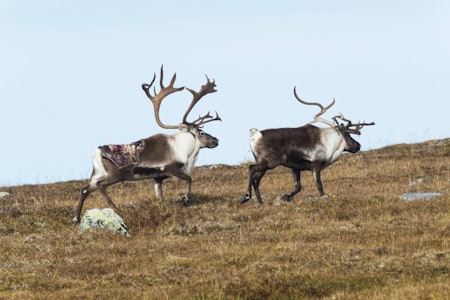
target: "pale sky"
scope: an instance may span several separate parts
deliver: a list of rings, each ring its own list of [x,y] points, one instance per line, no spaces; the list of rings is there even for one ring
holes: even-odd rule
[[[374,149],[397,143],[410,143],[450,137],[449,105],[450,95],[450,4],[449,0],[435,1],[297,1],[120,1],[0,0],[0,129],[1,135],[0,186],[54,182],[89,178],[92,169],[91,152],[99,145],[129,143],[160,132],[173,133],[177,131],[158,128],[154,120],[152,105],[141,89],[141,83],[150,81],[163,63],[168,83],[172,73],[177,72],[177,85],[198,90],[205,81],[204,73],[216,80],[218,92],[205,96],[193,111],[191,119],[210,111],[217,111],[224,121],[208,123],[204,130],[220,139],[218,148],[201,150],[197,165],[220,164],[236,165],[252,159],[248,141],[250,128],[298,127],[311,121],[318,108],[298,104],[293,95],[293,86],[304,99],[328,104],[334,96],[336,103],[324,116],[330,118],[340,112],[353,121],[376,121],[376,126],[365,127],[356,139],[362,144],[362,150]],[[170,124],[178,124],[191,98],[190,92],[184,91],[166,98],[161,109],[161,119]]]

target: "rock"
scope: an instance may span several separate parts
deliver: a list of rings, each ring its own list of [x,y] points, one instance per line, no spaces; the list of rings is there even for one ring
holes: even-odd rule
[[[431,198],[436,198],[441,196],[443,194],[437,193],[407,193],[402,195],[401,194],[400,198],[406,200],[410,201],[419,199],[423,199],[427,200]]]
[[[410,186],[413,186],[421,184],[425,181],[425,177],[421,177],[423,178],[420,178],[410,183]]]
[[[122,234],[126,236],[130,236],[130,233],[122,218],[111,209],[110,208],[106,208],[102,210],[96,208],[89,210],[87,210],[81,220],[80,225],[78,230],[79,234],[90,228],[106,228],[117,233]]]
[[[10,193],[8,193],[10,192],[0,191],[0,198],[3,198],[10,195]]]

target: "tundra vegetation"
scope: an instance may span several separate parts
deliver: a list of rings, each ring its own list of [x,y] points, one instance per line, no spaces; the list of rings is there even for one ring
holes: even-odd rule
[[[416,144],[402,144],[354,154],[347,154],[323,172],[322,179],[327,188],[328,198],[317,197],[318,193],[311,172],[304,173],[303,190],[290,202],[276,200],[276,196],[292,187],[292,176],[283,168],[269,170],[270,176],[263,177],[262,206],[252,199],[245,205],[241,205],[238,200],[246,186],[248,162],[233,166],[222,165],[197,167],[192,174],[196,187],[187,206],[181,205],[179,194],[186,183],[175,179],[167,179],[165,201],[156,201],[151,181],[124,182],[110,187],[110,193],[114,198],[120,214],[131,231],[131,238],[105,230],[92,230],[79,235],[77,226],[72,224],[79,188],[88,180],[0,188],[10,194],[0,199],[0,299],[70,299],[74,298],[133,299],[441,299],[450,296],[450,139]],[[405,201],[398,197],[407,192],[438,192],[443,196],[428,200]],[[100,194],[94,193],[84,208],[105,208],[105,203]],[[409,184],[420,178],[424,180],[419,184]]]

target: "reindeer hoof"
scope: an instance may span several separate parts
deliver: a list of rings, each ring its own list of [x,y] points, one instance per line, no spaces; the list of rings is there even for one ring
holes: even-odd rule
[[[181,203],[183,206],[187,206],[188,202],[188,197],[185,195],[183,195],[181,199]]]
[[[76,217],[75,216],[72,220],[73,224],[77,225],[78,224],[80,223],[80,220]]]
[[[291,195],[287,194],[286,194],[284,195],[283,195],[279,198],[280,200],[288,202],[292,200],[293,197]]]
[[[244,194],[240,201],[240,204],[242,204],[250,200],[251,196],[250,198],[250,194],[246,193],[247,194]]]

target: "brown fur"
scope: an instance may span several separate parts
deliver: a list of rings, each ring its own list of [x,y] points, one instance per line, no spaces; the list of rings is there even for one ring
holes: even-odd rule
[[[179,178],[187,183],[187,193],[181,197],[184,204],[188,201],[191,191],[191,186],[192,180],[189,173],[185,168],[184,162],[174,160],[174,152],[168,141],[172,136],[161,134],[157,134],[144,139],[145,146],[140,154],[138,163],[123,168],[119,168],[112,162],[108,159],[102,157],[102,163],[106,172],[106,176],[99,179],[95,178],[95,169],[93,170],[89,184],[81,189],[79,199],[76,215],[73,221],[76,223],[80,222],[81,211],[85,200],[93,191],[98,190],[110,208],[116,209],[116,206],[106,192],[106,187],[118,182],[127,181],[133,181],[152,178],[154,182],[157,193],[157,197],[161,202],[162,198],[162,183],[164,179],[171,177]],[[182,134],[192,134],[192,139],[200,143],[200,148],[215,148],[218,144],[218,139],[204,132],[197,128],[192,128],[190,132]]]
[[[254,132],[252,149],[256,162],[248,167],[248,179],[247,192],[241,199],[241,204],[246,202],[251,198],[252,186],[254,190],[257,200],[261,204],[262,200],[259,188],[260,182],[267,170],[272,169],[281,165],[291,169],[292,174],[295,185],[294,190],[288,194],[282,195],[281,200],[290,201],[301,189],[300,174],[302,170],[312,170],[320,195],[324,195],[320,174],[323,169],[334,162],[340,155],[338,148],[331,158],[327,153],[327,147],[326,143],[344,142],[344,148],[339,151],[359,152],[360,146],[346,131],[344,126],[344,133],[339,127],[333,128],[319,128],[309,124],[304,126],[296,128],[282,128],[262,130],[258,133]],[[331,140],[322,141],[325,135],[331,136]]]

